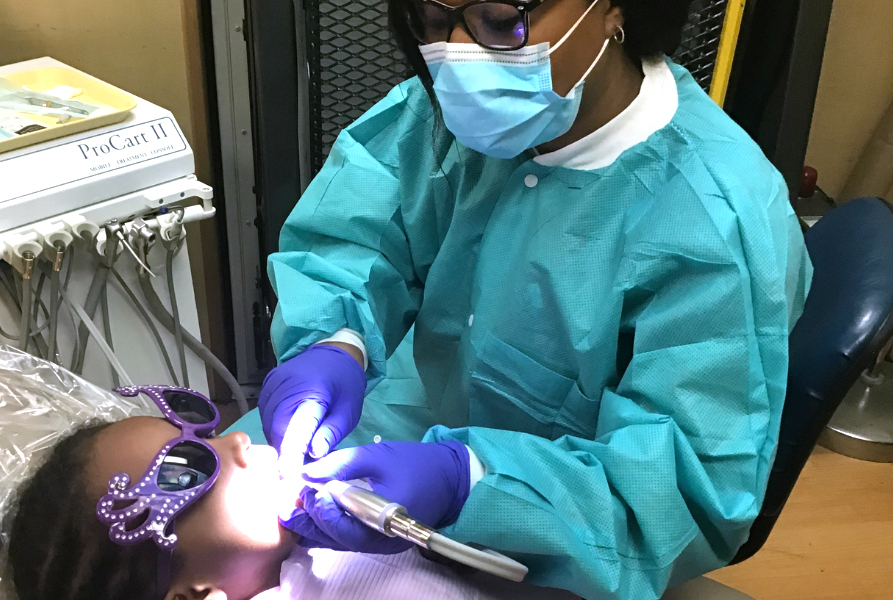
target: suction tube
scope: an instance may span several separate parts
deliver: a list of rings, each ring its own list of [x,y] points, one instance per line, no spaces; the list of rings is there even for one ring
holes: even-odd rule
[[[101,333],[86,313],[84,309],[72,302],[68,296],[67,291],[63,289],[62,292],[63,301],[74,311],[93,337],[123,382],[128,386],[133,386],[134,384],[113,352],[106,342]]]
[[[99,306],[103,289],[107,284],[109,267],[101,262],[98,267],[90,286],[84,306],[84,311],[91,321],[94,317]],[[82,343],[76,345],[73,354],[71,368],[72,372],[79,375],[82,373],[87,347],[89,340],[89,329],[85,322],[82,320],[78,330],[78,337]]]
[[[183,337],[183,328],[181,323],[175,289],[173,274],[173,260],[177,250],[175,246],[171,246],[166,249],[166,268],[167,282],[170,300],[176,345],[180,360],[180,364],[184,385],[184,387],[189,388],[189,381]]]
[[[435,532],[431,536],[428,541],[428,548],[432,551],[455,561],[512,581],[520,582],[524,580],[528,571],[527,567],[501,554],[491,551],[482,551],[460,543]]]
[[[34,291],[31,280],[33,272],[35,260],[35,256],[31,251],[27,251],[22,254],[24,269],[21,276],[22,295],[20,336],[19,343],[19,349],[26,352],[31,338],[32,310],[33,298]]]
[[[58,313],[59,313],[61,282],[60,272],[54,270],[50,277],[51,282],[50,291],[50,310],[48,340],[48,359],[58,364],[59,358],[57,351]]]
[[[101,258],[87,295],[84,307],[85,314],[92,320],[95,316],[101,300],[101,296],[107,284],[109,273],[117,259],[120,240],[116,234],[120,229],[120,225],[115,221],[110,221],[106,226],[107,239],[104,254]],[[82,343],[76,345],[72,360],[72,371],[78,375],[82,373],[87,347],[89,342],[88,325],[82,320],[81,325],[78,329],[77,337]]]
[[[110,319],[110,313],[108,301],[108,291],[107,285],[102,288],[100,299],[100,304],[103,321],[105,339],[110,349],[114,352],[114,346],[112,336],[112,331]],[[111,375],[115,389],[120,386],[120,381],[116,370],[113,367]]]
[[[4,268],[4,263],[0,262],[0,284],[3,285],[10,297],[16,310],[21,310],[21,299],[14,282],[11,282],[4,269],[7,268],[13,273],[13,269],[7,263]],[[8,338],[17,340],[20,339],[16,336]]]
[[[31,318],[32,314],[31,311],[33,290],[29,274],[27,278],[22,278],[22,306],[20,326],[19,349],[26,352],[30,341]]]
[[[63,287],[62,272],[63,265],[67,267],[67,271],[64,282],[64,289],[68,290],[74,256],[74,246],[56,246],[57,254],[57,259],[54,263],[50,277],[50,312],[48,318],[48,325],[47,358],[57,364],[61,364],[61,356],[58,350],[57,338],[58,338],[59,315],[62,304],[61,291]],[[77,326],[74,317],[72,317],[74,331],[77,335]],[[75,336],[75,346],[79,345],[79,339]]]
[[[115,269],[112,269],[112,273],[119,285],[125,293],[150,330],[157,343],[169,373],[175,386],[180,387],[180,384],[167,349],[159,332],[154,322],[133,291]]]
[[[230,388],[237,403],[240,413],[244,416],[248,411],[248,404],[240,385],[222,362],[206,347],[197,339],[184,329],[182,330],[184,345],[188,347],[221,376]],[[148,305],[148,309],[162,325],[168,331],[174,332],[175,324],[174,319],[160,300],[154,289],[147,273],[144,271],[139,273],[140,286]]]
[[[75,315],[86,328],[90,335],[92,335],[102,351],[112,366],[119,375],[122,382],[127,386],[134,386],[133,381],[128,375],[112,350],[106,342],[102,334],[86,313],[82,307],[72,301],[68,294],[66,285],[60,291],[62,300],[65,305],[73,314],[73,320]],[[41,266],[45,273],[47,267]]]
[[[50,313],[42,299],[42,294],[47,275],[41,271],[38,281],[36,289],[32,294],[32,303],[31,326],[29,334],[29,344],[34,343],[36,350],[34,353],[38,357],[46,359],[49,355],[48,347],[41,334],[49,327],[50,321]],[[44,323],[38,327],[38,322],[41,311],[45,319]]]

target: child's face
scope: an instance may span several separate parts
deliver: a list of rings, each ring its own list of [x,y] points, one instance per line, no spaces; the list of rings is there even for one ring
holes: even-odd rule
[[[184,578],[194,580],[185,583],[186,589],[204,586],[221,590],[231,599],[247,598],[278,583],[279,567],[295,545],[294,536],[279,525],[280,489],[276,450],[267,446],[252,446],[245,434],[235,433],[208,441],[220,457],[220,474],[212,488],[174,521],[174,529],[178,537],[175,560],[181,566],[171,587],[172,591]],[[179,429],[160,418],[138,417],[116,423],[101,432],[97,438],[88,472],[90,500],[97,501],[105,493],[109,479],[118,473],[127,473],[135,481],[143,475],[159,450],[169,441],[179,435]]]

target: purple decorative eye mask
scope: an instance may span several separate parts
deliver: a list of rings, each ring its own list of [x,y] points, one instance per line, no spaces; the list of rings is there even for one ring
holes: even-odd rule
[[[132,486],[128,474],[118,473],[109,483],[108,492],[100,501],[97,507],[97,515],[102,522],[108,525],[110,538],[119,545],[131,545],[152,538],[160,548],[173,550],[177,539],[175,533],[165,534],[174,519],[211,487],[219,473],[219,462],[213,474],[201,485],[187,490],[167,491],[161,489],[156,482],[158,472],[168,452],[181,442],[188,440],[196,443],[193,439],[179,436],[164,446],[140,482]],[[214,452],[210,446],[203,444],[210,452]]]
[[[206,493],[213,485],[219,475],[220,467],[219,454],[203,439],[211,436],[219,421],[219,413],[213,403],[199,393],[182,388],[162,386],[141,386],[115,389],[120,395],[130,397],[143,393],[150,397],[162,412],[166,420],[181,430],[181,435],[169,441],[159,451],[141,478],[134,485],[129,474],[118,473],[109,482],[107,494],[102,497],[97,505],[97,515],[100,521],[109,526],[109,538],[118,545],[132,545],[152,538],[160,550],[158,579],[159,597],[163,597],[168,587],[171,554],[177,542],[177,536],[172,532],[174,519]],[[184,476],[177,481],[184,485],[158,482],[163,467],[186,465]],[[202,482],[192,486],[190,473],[203,472],[208,478]]]

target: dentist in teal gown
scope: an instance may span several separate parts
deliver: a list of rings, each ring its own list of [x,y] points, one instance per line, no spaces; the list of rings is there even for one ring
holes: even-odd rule
[[[269,274],[279,299],[271,334],[280,364],[266,380],[259,403],[263,430],[296,477],[362,479],[458,541],[494,548],[526,564],[532,584],[566,589],[587,599],[656,599],[669,587],[723,566],[733,558],[760,509],[777,445],[788,367],[788,338],[808,294],[811,267],[783,179],[748,136],[705,94],[689,73],[666,57],[678,42],[688,9],[688,0],[389,0],[389,11],[397,39],[419,76],[400,85],[339,136],[324,167],[301,198],[281,232],[280,251],[269,258]],[[327,495],[308,490],[302,508],[282,518],[308,545],[366,552],[395,552],[405,549],[344,515]],[[258,415],[242,424],[256,432]]]

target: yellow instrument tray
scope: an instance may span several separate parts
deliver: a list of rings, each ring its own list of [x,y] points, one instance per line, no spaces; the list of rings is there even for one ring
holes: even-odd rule
[[[59,124],[56,117],[26,113],[17,113],[30,120],[47,128],[0,141],[0,153],[6,152],[39,143],[113,124],[123,121],[137,105],[137,98],[113,86],[73,69],[59,67],[35,69],[6,75],[3,77],[14,84],[25,87],[34,92],[47,92],[59,86],[66,86],[81,89],[82,93],[71,99],[88,104],[106,108],[112,111],[83,119],[72,119],[65,123]]]

